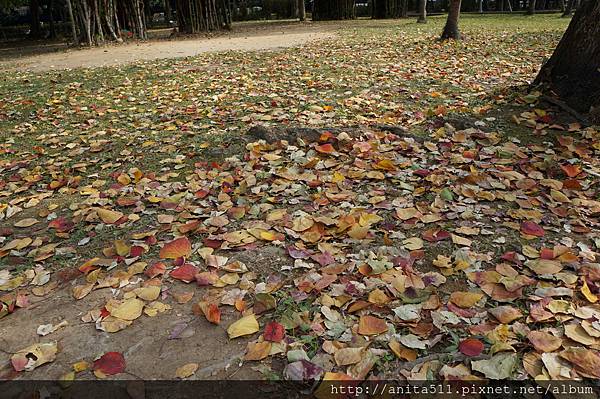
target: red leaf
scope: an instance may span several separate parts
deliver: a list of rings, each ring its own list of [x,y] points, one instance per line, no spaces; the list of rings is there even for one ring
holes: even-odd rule
[[[175,279],[183,281],[187,283],[195,280],[196,274],[200,271],[196,267],[190,264],[185,264],[170,272],[170,276]]]
[[[53,220],[49,223],[48,227],[54,229],[59,232],[64,233],[62,232],[67,232],[73,229],[74,225],[75,224],[71,221],[70,221],[63,217],[59,217],[59,218]]]
[[[553,249],[547,248],[542,248],[540,251],[540,258],[543,259],[547,260],[551,260],[555,258]]]
[[[265,326],[265,330],[263,335],[265,340],[273,342],[281,342],[285,334],[284,326],[274,321],[269,323]]]
[[[430,242],[435,242],[450,238],[450,233],[444,230],[441,230],[433,228],[425,231],[422,234],[423,239]]]
[[[207,247],[215,249],[219,249],[221,246],[223,242],[223,240],[219,240],[206,238],[203,240],[203,244]]]
[[[108,352],[98,359],[94,361],[93,366],[93,371],[98,371],[105,375],[115,375],[121,373],[125,370],[126,365],[125,360],[122,354],[118,352]]]
[[[477,339],[473,338],[469,338],[460,342],[459,347],[460,352],[467,356],[472,357],[477,356],[481,354],[484,348],[484,344]]]
[[[534,236],[538,237],[542,237],[546,234],[543,228],[537,224],[533,222],[529,221],[526,221],[521,224],[521,231],[525,234]]]
[[[187,237],[181,237],[164,245],[160,251],[159,256],[162,259],[176,259],[182,257],[188,257],[191,253],[191,244]]]
[[[144,253],[144,249],[143,247],[134,245],[130,248],[130,252],[129,256],[132,257],[136,257],[140,256]]]

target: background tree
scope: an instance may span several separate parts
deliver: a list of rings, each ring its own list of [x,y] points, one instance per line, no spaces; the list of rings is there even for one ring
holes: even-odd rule
[[[355,7],[355,0],[314,0],[312,15],[312,19],[316,21],[323,20],[339,20],[352,19],[356,18]]]
[[[372,0],[373,8],[372,17],[376,19],[395,18],[399,18],[404,16],[404,6],[407,0]]]
[[[30,31],[30,36],[33,38],[39,38],[41,34],[40,12],[39,7],[40,5],[38,0],[30,0],[29,6],[31,18]]]
[[[452,39],[461,40],[461,35],[458,27],[458,23],[460,15],[461,4],[461,0],[450,0],[450,5],[447,20],[440,39],[443,40]]]
[[[419,15],[417,21],[417,23],[426,23],[427,21],[426,17],[427,13],[426,11],[427,5],[427,0],[419,0]]]
[[[304,21],[306,20],[306,16],[305,1],[303,0],[297,0],[298,13],[298,17],[300,21]]]
[[[536,4],[536,0],[529,0],[528,7],[526,14],[529,15],[534,15],[535,11]]]
[[[179,32],[186,33],[194,33],[206,31],[211,31],[223,29],[230,29],[232,21],[230,3],[226,0],[177,0],[176,4],[177,8],[177,16]]]
[[[555,93],[572,108],[579,112],[591,114],[593,120],[600,122],[600,22],[600,1],[594,0],[585,0],[576,12],[565,33],[551,57],[542,67],[534,83],[538,85],[542,84]]]
[[[566,3],[564,11],[562,15],[562,17],[564,17],[571,16],[573,8],[573,6],[575,2],[575,0],[566,0]]]

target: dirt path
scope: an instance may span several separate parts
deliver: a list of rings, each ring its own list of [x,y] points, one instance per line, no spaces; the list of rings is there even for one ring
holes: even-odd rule
[[[178,40],[163,40],[85,49],[71,49],[54,53],[19,56],[18,52],[10,54],[18,58],[2,57],[7,61],[0,61],[0,70],[29,70],[37,72],[78,68],[82,67],[87,68],[122,65],[139,61],[192,56],[208,52],[216,52],[232,50],[250,51],[265,50],[298,46],[313,40],[331,39],[335,36],[333,26],[322,25],[316,26],[306,25],[293,25],[289,24],[251,30],[240,28],[224,36]]]

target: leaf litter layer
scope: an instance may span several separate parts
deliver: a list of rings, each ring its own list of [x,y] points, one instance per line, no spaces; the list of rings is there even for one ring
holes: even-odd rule
[[[469,40],[458,44],[433,41],[442,21],[434,18],[427,27],[406,22],[359,22],[344,26],[336,42],[271,53],[229,53],[104,70],[3,76],[0,121],[3,131],[1,171],[0,324],[7,347],[4,377],[32,376],[71,379],[136,377],[205,378],[220,368],[238,367],[236,359],[265,376],[291,379],[396,378],[598,378],[600,324],[598,250],[598,131],[568,120],[538,102],[537,95],[514,92],[508,86],[529,82],[560,36],[564,22],[545,16],[532,18],[465,18],[462,26]],[[167,359],[174,341],[182,348],[197,347],[202,356]],[[35,312],[56,299],[75,314]],[[295,137],[281,125],[317,127]],[[259,136],[243,136],[256,123],[267,125]],[[221,364],[210,354],[221,351],[232,357]],[[81,343],[63,345],[75,333]],[[147,365],[157,363],[157,376]]]

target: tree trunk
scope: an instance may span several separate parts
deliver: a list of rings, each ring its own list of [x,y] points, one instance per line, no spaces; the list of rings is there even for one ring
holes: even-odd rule
[[[304,21],[306,20],[306,16],[305,1],[303,0],[297,0],[298,16],[298,17],[300,21]]]
[[[536,0],[529,0],[528,9],[526,13],[528,15],[534,15],[535,11],[536,4]]]
[[[511,14],[513,11],[511,0],[505,0],[507,3],[508,6],[508,10]]]
[[[165,19],[168,25],[169,24],[172,18],[172,14],[170,0],[164,0],[165,18]]]
[[[98,35],[100,43],[104,43],[104,33],[102,27],[102,23],[100,17],[100,13],[98,4],[98,0],[94,0],[93,3],[95,19],[97,27]]]
[[[461,0],[450,0],[450,7],[445,27],[444,28],[440,39],[443,40],[451,39],[460,40],[461,36],[458,26],[458,22],[460,14]]]
[[[571,16],[573,8],[573,3],[576,1],[574,0],[567,0],[566,6],[564,12],[563,11],[562,17],[566,17]]]
[[[54,0],[49,0],[48,3],[49,18],[50,36],[51,38],[55,38],[56,36],[55,24],[54,19],[54,13],[53,15],[54,9]]]
[[[71,0],[66,0],[66,3],[71,27],[71,31],[74,43],[74,44],[78,45],[79,43],[79,38],[78,38],[76,25],[73,13],[73,9],[72,5]]]
[[[40,14],[39,9],[39,0],[30,0],[29,4],[31,17],[30,32],[30,36],[33,38],[39,38],[41,34]]]
[[[583,113],[590,113],[593,120],[600,122],[600,23],[600,2],[593,0],[585,0],[576,12],[568,28],[551,57],[542,67],[534,83],[536,85],[542,84],[560,96],[561,99],[574,109]]]
[[[355,11],[355,0],[314,0],[313,7],[312,19],[316,21],[323,20],[337,20],[354,19],[356,18]],[[384,1],[386,0],[379,0]]]
[[[479,13],[483,13],[483,0],[479,0]]]
[[[417,20],[417,23],[426,23],[427,21],[426,15],[427,15],[426,9],[427,7],[427,0],[419,0],[419,16]]]
[[[91,47],[93,43],[92,42],[91,16],[91,15],[88,4],[87,5],[87,0],[83,0],[81,1],[82,9],[82,13],[81,17],[83,21],[86,40],[89,46]]]

